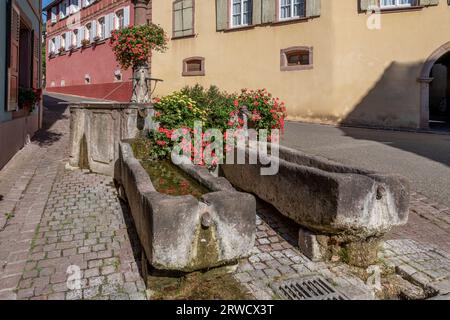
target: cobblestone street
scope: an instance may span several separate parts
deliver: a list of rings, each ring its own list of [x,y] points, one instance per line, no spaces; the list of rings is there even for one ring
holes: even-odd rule
[[[138,268],[140,265],[138,247],[133,225],[127,209],[119,200],[112,178],[78,170],[66,170],[69,129],[69,113],[65,106],[57,105],[57,100],[47,100],[46,121],[44,129],[0,171],[0,299],[146,299],[146,289]],[[259,203],[258,208],[256,245],[250,258],[241,261],[234,276],[238,281],[246,286],[256,299],[278,298],[270,285],[279,280],[318,274],[332,282],[337,289],[350,299],[374,299],[374,290],[356,276],[349,273],[338,263],[312,262],[298,251],[298,227],[283,217],[272,207]],[[387,237],[380,257],[402,277],[428,293],[429,297],[450,298],[450,209],[415,192],[412,197],[409,222],[406,226],[393,230]]]

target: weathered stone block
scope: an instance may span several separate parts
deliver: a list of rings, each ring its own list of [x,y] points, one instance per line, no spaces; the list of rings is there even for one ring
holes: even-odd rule
[[[275,206],[281,213],[299,224],[318,234],[337,235],[345,237],[349,240],[356,240],[382,236],[394,226],[402,225],[407,222],[409,210],[409,199],[410,195],[409,184],[404,178],[394,175],[385,175],[339,164],[322,158],[308,155],[301,152],[280,146],[278,157],[259,157],[259,164],[249,164],[249,155],[256,157],[255,152],[246,150],[246,164],[221,165],[222,175],[235,186],[244,191],[252,193]],[[268,163],[278,161],[280,170],[274,175],[261,175],[261,168],[266,167],[260,163]]]
[[[187,172],[202,183],[209,187],[213,192],[203,195],[199,201],[192,196],[170,196],[159,193],[154,188],[150,178],[139,162],[134,156],[129,143],[120,143],[120,158],[116,171],[116,179],[122,186],[128,201],[138,234],[147,259],[152,266],[159,270],[179,271],[188,272],[210,268],[237,262],[238,259],[249,256],[254,245],[256,228],[256,201],[253,196],[246,193],[238,192],[222,179],[205,173],[205,169],[197,167],[188,168]]]
[[[321,251],[321,247],[316,235],[305,229],[301,228],[299,230],[299,247],[302,253],[311,260],[315,262],[323,260],[323,255]]]
[[[138,108],[149,107],[133,104],[105,103],[75,103],[70,105],[70,111],[71,115],[70,124],[70,151],[69,166],[73,168],[89,169],[91,172],[113,176],[115,163],[118,159],[119,155],[119,142],[126,139],[130,139],[135,137],[138,131]]]

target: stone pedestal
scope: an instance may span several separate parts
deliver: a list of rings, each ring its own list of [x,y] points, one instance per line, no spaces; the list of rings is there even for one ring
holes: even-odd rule
[[[146,107],[134,104],[94,103],[79,103],[70,105],[71,120],[70,121],[70,150],[69,167],[87,169],[95,173],[103,174],[113,176],[114,172],[115,164],[119,156],[119,143],[123,140],[135,138],[139,131],[138,124],[138,110]]]

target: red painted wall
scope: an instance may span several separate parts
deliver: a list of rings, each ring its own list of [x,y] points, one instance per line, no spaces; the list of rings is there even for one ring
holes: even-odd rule
[[[106,41],[83,49],[79,48],[75,51],[71,53],[66,52],[62,55],[58,55],[52,58],[47,55],[46,87],[46,91],[124,102],[130,101],[132,90],[131,80],[132,74],[132,70],[122,70],[122,82],[116,82],[115,77],[115,71],[120,69],[111,48],[109,44],[109,38]],[[115,11],[125,6],[130,6],[130,24],[133,24],[134,11],[132,1],[124,1],[102,0],[89,7],[81,9],[81,25]],[[49,20],[47,23],[47,52],[49,52],[48,44],[49,40],[68,31],[66,24],[71,17],[53,24]],[[90,84],[85,84],[85,75],[90,75]],[[65,85],[60,85],[63,80]]]

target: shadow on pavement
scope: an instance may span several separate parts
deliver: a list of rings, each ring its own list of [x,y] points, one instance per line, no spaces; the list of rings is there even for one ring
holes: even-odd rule
[[[438,134],[420,133],[383,130],[356,128],[348,127],[338,127],[346,136],[360,140],[368,140],[377,142],[421,156],[440,163],[450,167],[450,135],[446,134]]]

